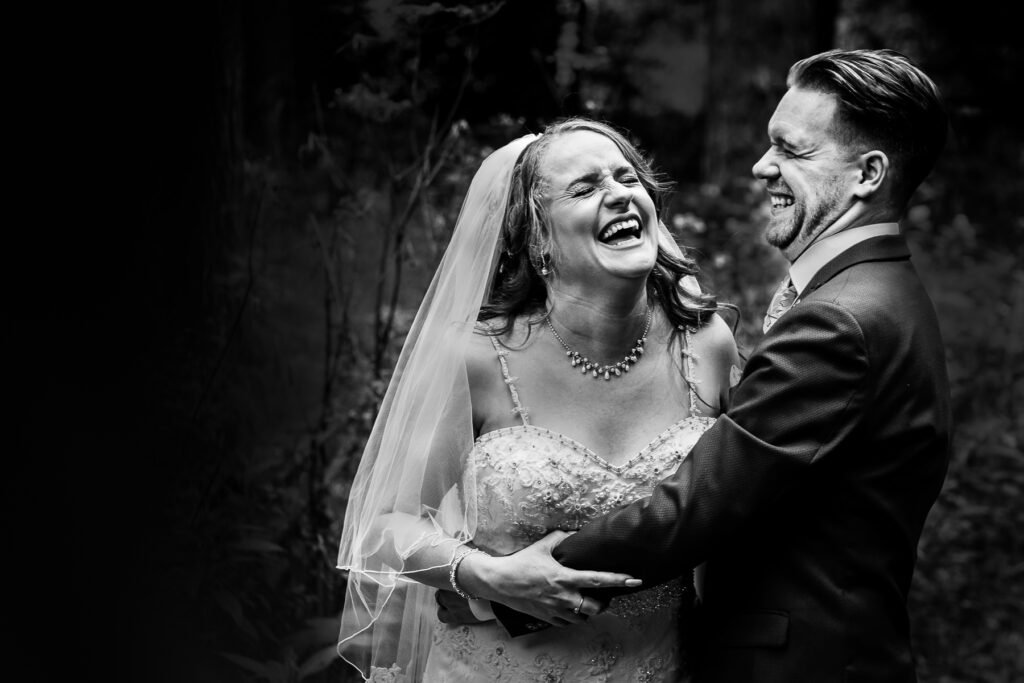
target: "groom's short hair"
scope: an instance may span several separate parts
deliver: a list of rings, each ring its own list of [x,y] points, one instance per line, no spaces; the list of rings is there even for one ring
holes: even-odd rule
[[[948,118],[937,85],[904,54],[890,49],[868,50],[844,50],[834,49],[801,60],[791,65],[786,82],[788,87],[833,94],[838,100],[836,135],[846,147],[865,145],[881,150],[889,156],[898,196],[905,202],[933,167],[945,144],[948,125]]]

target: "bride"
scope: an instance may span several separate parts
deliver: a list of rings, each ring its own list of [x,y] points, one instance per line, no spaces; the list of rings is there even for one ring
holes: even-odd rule
[[[606,605],[582,594],[587,587],[635,587],[639,582],[623,574],[564,569],[550,557],[550,547],[594,517],[647,494],[674,469],[719,412],[728,390],[730,368],[738,363],[732,334],[719,316],[714,298],[697,288],[694,263],[680,251],[658,218],[664,191],[643,155],[614,127],[576,117],[549,126],[542,135],[521,137],[488,156],[472,181],[450,243],[407,338],[352,487],[338,563],[349,575],[338,652],[370,681],[677,681],[685,678],[685,617],[696,596],[692,576],[618,596]],[[487,621],[488,601],[504,603],[561,628],[512,639],[496,621]],[[453,590],[468,599],[484,624],[444,625],[435,617],[434,589]],[[516,599],[516,582],[539,574],[559,588],[543,610]]]

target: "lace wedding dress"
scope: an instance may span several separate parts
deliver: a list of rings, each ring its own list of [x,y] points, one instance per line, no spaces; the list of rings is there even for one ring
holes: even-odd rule
[[[530,424],[507,366],[506,352],[492,339],[521,424],[480,435],[467,461],[463,477],[475,477],[479,518],[474,543],[491,554],[508,554],[531,544],[554,529],[575,530],[600,515],[649,493],[662,478],[673,472],[714,418],[689,416],[667,428],[624,464],[612,465],[584,445],[568,437]],[[693,603],[693,585],[688,577],[613,599],[608,610],[580,625],[550,629],[512,639],[497,622],[473,625],[435,625],[424,680],[431,683],[495,681],[556,683],[560,681],[621,682],[687,681],[685,655],[681,646],[680,615],[684,605]],[[686,373],[692,378],[691,360],[686,356]],[[690,406],[698,406],[691,383]]]

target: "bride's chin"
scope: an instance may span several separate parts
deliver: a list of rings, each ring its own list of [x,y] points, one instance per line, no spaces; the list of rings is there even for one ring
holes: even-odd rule
[[[645,260],[627,264],[621,263],[611,266],[606,269],[608,273],[619,278],[632,279],[640,279],[645,280],[652,274],[655,263],[654,259],[649,260]]]
[[[648,243],[639,245],[635,248],[616,255],[613,262],[619,269],[633,271],[644,274],[650,273],[653,269],[656,263],[657,257],[657,246]]]

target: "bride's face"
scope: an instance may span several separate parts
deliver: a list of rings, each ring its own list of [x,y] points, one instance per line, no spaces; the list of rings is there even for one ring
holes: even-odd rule
[[[562,284],[601,286],[609,277],[634,279],[647,277],[653,269],[657,255],[657,217],[653,201],[641,183],[635,170],[610,139],[592,131],[576,131],[562,135],[552,142],[541,162],[541,173],[546,182],[545,191],[554,254],[555,278]]]

